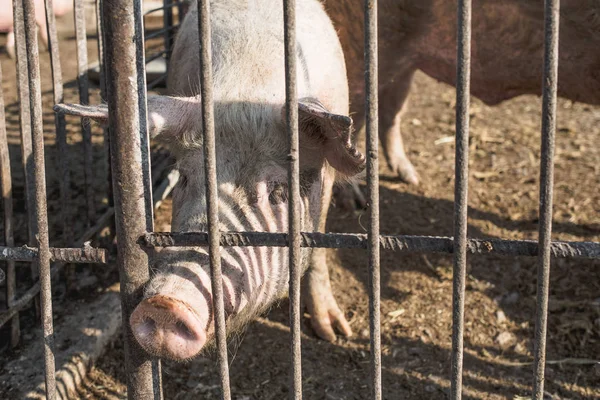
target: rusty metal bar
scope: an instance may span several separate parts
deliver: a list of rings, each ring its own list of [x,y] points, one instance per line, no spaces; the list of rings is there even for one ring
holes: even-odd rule
[[[77,77],[79,96],[80,102],[83,106],[89,104],[88,60],[85,12],[84,4],[83,0],[74,0],[74,19],[76,38],[76,48],[78,72]],[[81,129],[83,142],[84,156],[85,197],[86,198],[87,222],[88,227],[94,224],[96,217],[96,212],[94,192],[93,153],[91,125],[82,120]],[[62,102],[55,101],[55,104]]]
[[[103,0],[96,0],[96,28],[97,34],[98,60],[100,84],[100,91],[101,99],[104,103],[106,100],[106,72],[104,56],[104,47],[105,40],[103,26],[104,26],[103,9]],[[103,147],[105,154],[103,159],[104,163],[104,170],[106,171],[108,207],[114,211],[114,200],[112,186],[111,158],[110,153],[110,135],[107,127],[103,125],[103,135],[104,143]],[[112,219],[108,227],[109,230],[108,235],[109,239],[108,242],[112,243],[114,238],[115,228],[114,218]]]
[[[0,85],[0,179],[2,194],[4,217],[4,243],[9,247],[14,246],[13,209],[12,184],[12,178],[5,120],[5,108],[2,86]],[[11,308],[15,302],[16,296],[16,274],[14,261],[7,261],[6,270],[6,298],[7,308]],[[18,345],[20,338],[20,322],[18,312],[11,320],[11,326],[10,344],[13,348]],[[2,70],[0,65],[0,83],[2,82]]]
[[[170,33],[179,27],[175,25],[170,25],[152,32],[145,35],[145,41],[147,41],[160,36],[162,35],[165,36],[165,41],[169,40],[169,39],[172,35]]]
[[[36,209],[35,194],[35,181],[33,163],[29,162],[32,156],[31,113],[29,99],[29,87],[27,49],[25,33],[25,27],[22,0],[13,0],[13,13],[16,57],[17,81],[19,96],[20,129],[21,137],[21,152],[24,175],[26,206],[27,213],[28,241],[28,245],[35,245],[35,239],[38,231],[36,218],[34,218]],[[38,280],[38,272],[35,264],[31,264],[31,275],[34,282]],[[34,298],[36,315],[39,315],[39,298]]]
[[[103,249],[87,246],[80,248],[49,248],[50,260],[52,261],[80,263],[106,263],[107,250]],[[0,246],[0,260],[17,261],[34,261],[38,258],[39,252],[37,248],[26,246],[18,247]]]
[[[290,398],[296,400],[302,399],[301,335],[300,281],[302,274],[300,236],[301,229],[300,208],[299,157],[298,110],[296,51],[296,0],[283,0],[284,30],[285,80],[286,104],[286,127],[289,140],[288,170],[289,194],[288,210],[289,232],[288,238],[289,254],[289,275],[290,323],[291,339],[290,346],[292,366],[292,382],[290,394]]]
[[[541,158],[540,163],[540,181],[539,240],[538,270],[537,281],[536,320],[535,333],[533,399],[542,400],[544,396],[544,383],[549,287],[549,280],[551,264],[551,246],[554,166],[553,162],[555,141],[557,87],[558,79],[559,27],[559,18],[560,0],[545,0],[544,12],[545,18],[544,30],[545,34],[543,82]]]
[[[73,240],[73,235],[71,215],[71,211],[70,178],[68,150],[66,135],[66,124],[64,115],[56,114],[55,121],[57,152],[57,157],[56,161],[59,169],[59,174],[58,181],[61,201],[62,231],[62,238],[65,245],[71,244]],[[47,23],[48,44],[50,57],[50,63],[52,72],[53,90],[53,100],[55,104],[60,103],[64,101],[62,74],[57,31],[53,5],[53,0],[45,0],[45,12]]]
[[[471,31],[471,0],[459,0],[457,12],[457,51],[456,102],[456,140],[455,161],[454,228],[453,291],[453,310],[451,376],[451,398],[457,400],[462,398],[464,311],[467,248],[468,188],[468,160],[470,85]]]
[[[138,98],[138,105],[140,145],[142,158],[141,163],[143,182],[145,213],[146,231],[150,232],[154,230],[154,212],[152,196],[152,179],[150,149],[150,140],[148,132],[147,109],[147,102],[145,60],[145,44],[143,39],[135,41],[136,47],[136,62],[137,76]],[[153,395],[154,400],[159,400],[163,399],[162,390],[161,364],[159,359],[153,359],[152,364]],[[135,1],[134,6],[135,34],[137,38],[144,38],[144,22],[142,10],[142,1]]]
[[[149,276],[147,255],[135,243],[138,237],[147,230],[145,202],[144,173],[140,167],[142,160],[142,148],[140,131],[143,123],[139,103],[139,79],[135,78],[138,72],[137,58],[138,54],[136,43],[144,39],[138,32],[135,14],[135,3],[128,0],[104,1],[103,8],[105,47],[106,84],[108,107],[113,186],[115,205],[117,244],[118,249],[117,258],[121,287],[121,298],[128,395],[128,399],[148,399],[154,397],[151,357],[139,346],[132,333],[129,323],[130,315],[141,299],[143,286],[147,281]]]
[[[40,296],[41,314],[44,344],[45,378],[47,399],[52,400],[56,398],[54,347],[51,289],[49,241],[47,212],[43,125],[42,100],[37,31],[35,16],[34,0],[23,0],[22,4],[24,16],[27,51],[29,87],[29,102],[31,114],[31,118],[33,153],[33,159],[27,161],[34,167],[35,187],[35,195],[37,228],[36,245],[38,249],[37,265],[40,279]]]
[[[216,169],[215,131],[214,122],[213,84],[211,42],[210,0],[197,0],[198,14],[198,29],[200,41],[200,76],[203,142],[205,167],[206,196],[208,223],[208,239],[210,266],[215,328],[218,352],[219,370],[222,393],[221,398],[225,400],[231,400],[227,347],[220,250],[220,237],[218,211],[218,193]]]
[[[378,9],[376,0],[365,0],[365,77],[366,99],[365,107],[366,119],[367,147],[367,182],[369,194],[369,224],[368,231],[369,279],[370,355],[371,363],[370,367],[371,379],[370,386],[372,399],[378,400],[382,399],[381,358],[380,305],[380,249],[379,240],[380,232],[379,209],[379,193],[378,128],[378,36],[377,17]]]
[[[382,250],[391,251],[421,253],[448,253],[454,253],[453,237],[440,237],[397,235],[380,235],[379,244]],[[525,256],[534,257],[538,255],[538,242],[525,240],[483,239],[467,239],[466,250],[471,254],[508,256]],[[359,248],[366,249],[368,239],[366,234],[303,232],[301,236],[301,247],[338,248]],[[225,247],[240,246],[261,246],[284,247],[288,246],[287,233],[253,232],[222,232],[220,244]],[[144,247],[191,247],[206,246],[208,242],[208,234],[203,232],[170,233],[172,232],[158,233],[146,233],[139,241]],[[551,243],[551,256],[555,258],[577,258],[600,259],[600,243],[592,242],[568,242],[556,241]]]
[[[40,286],[39,281],[17,300],[15,300],[11,308],[5,312],[0,314],[0,327],[2,326],[19,312],[20,310],[24,309],[40,290]],[[92,238],[98,231],[113,221],[114,209],[110,208],[99,218],[96,225],[85,232],[74,245],[83,247],[83,250],[89,250],[85,242]],[[51,276],[53,280],[66,264],[57,262],[51,267]],[[164,185],[160,184],[156,190],[154,198],[160,198],[165,195],[163,190],[167,191],[173,188],[169,185],[163,189]],[[102,259],[96,256],[90,260],[93,264],[105,263],[109,252],[104,250],[105,254]],[[68,262],[79,262],[69,258]],[[156,208],[160,207],[160,203],[156,203]],[[104,249],[93,249],[96,251],[101,251]],[[2,248],[0,248],[0,254],[3,253]],[[81,251],[81,249],[72,249],[76,251]],[[50,248],[51,254],[54,249]]]

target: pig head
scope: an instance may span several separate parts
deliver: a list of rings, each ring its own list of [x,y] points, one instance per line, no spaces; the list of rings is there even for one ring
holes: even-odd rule
[[[263,104],[244,102],[217,102],[215,106],[218,190],[220,230],[228,231],[288,232],[287,140],[283,104]],[[162,358],[184,360],[195,356],[204,346],[214,333],[212,296],[207,248],[178,248],[159,251],[153,256],[152,275],[143,300],[134,311],[130,319],[132,330],[137,340],[149,353]],[[149,134],[167,144],[176,157],[180,178],[173,194],[173,232],[207,231],[207,222],[200,100],[196,97],[181,97],[155,96],[148,99]],[[333,169],[347,177],[364,170],[365,158],[351,143],[352,120],[347,116],[330,113],[316,98],[301,98],[299,104],[301,211],[302,231],[314,231],[321,211],[321,192]],[[288,249],[273,247],[228,247],[221,250],[223,278],[224,304],[228,327],[232,331],[263,311],[284,294],[288,286]],[[303,249],[302,264],[305,269],[310,249]],[[101,120],[108,116],[104,108],[105,115],[94,117]],[[255,132],[256,136],[247,136],[248,131]]]

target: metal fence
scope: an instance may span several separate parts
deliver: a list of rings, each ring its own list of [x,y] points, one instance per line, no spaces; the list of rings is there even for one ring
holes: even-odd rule
[[[283,0],[286,73],[286,112],[289,146],[289,233],[219,232],[218,223],[210,29],[210,1],[198,0],[200,45],[200,72],[208,212],[208,232],[182,233],[154,233],[149,147],[147,125],[143,16],[141,1],[117,0],[103,2],[100,22],[108,109],[114,204],[118,242],[117,263],[120,271],[123,321],[128,321],[131,313],[141,299],[141,289],[148,279],[148,256],[143,247],[209,246],[218,354],[223,399],[231,399],[229,380],[219,246],[289,246],[290,288],[292,399],[302,399],[302,381],[300,341],[300,247],[363,248],[369,252],[370,292],[371,399],[382,399],[381,375],[379,251],[452,253],[454,257],[451,398],[461,399],[466,253],[534,256],[539,258],[533,397],[542,400],[543,393],[550,257],[572,257],[600,258],[600,244],[585,242],[551,242],[553,163],[557,83],[559,0],[545,0],[545,40],[539,241],[471,239],[467,237],[467,214],[471,0],[459,0],[458,10],[456,141],[456,160],[454,237],[394,236],[380,234],[378,193],[377,0],[365,0],[367,155],[367,176],[370,210],[368,234],[329,234],[300,231],[298,125],[296,79],[295,0]],[[18,312],[39,290],[44,334],[47,398],[55,399],[54,348],[52,339],[51,262],[105,262],[106,250],[90,248],[50,248],[48,238],[38,58],[32,0],[14,0],[21,99],[29,98],[29,106],[21,109],[22,121],[31,121],[32,150],[28,173],[31,210],[35,210],[30,247],[15,247],[10,230],[10,185],[4,180],[7,246],[0,248],[0,259],[8,261],[9,311],[0,315],[0,324],[12,320],[18,332]],[[128,397],[134,399],[161,398],[160,367],[134,340],[129,325],[124,325]],[[57,139],[64,145],[64,113],[72,112],[63,103],[57,48],[52,16],[48,13],[55,86]],[[14,295],[14,261],[32,261],[39,270],[39,283],[28,294],[17,299]],[[84,55],[79,54],[81,104],[87,105]],[[168,26],[144,37],[149,40],[164,34],[166,42],[172,40]],[[5,137],[0,137],[3,178],[6,165]],[[175,3],[166,0],[164,9],[166,22]],[[88,202],[88,219],[95,219],[94,205]],[[23,134],[24,149],[30,133],[26,130]],[[89,115],[85,108],[79,108],[77,115]],[[79,28],[77,40],[86,41]],[[170,57],[167,50],[156,57]],[[51,9],[52,0],[46,0],[47,8]],[[65,223],[72,217],[65,213]]]
[[[6,309],[0,311],[0,327],[10,324],[10,347],[18,346],[22,336],[21,313],[33,303],[42,322],[44,345],[45,373],[48,398],[56,398],[52,310],[52,279],[65,272],[67,280],[73,279],[74,263],[104,264],[110,260],[111,254],[108,249],[94,248],[88,244],[102,229],[110,227],[116,213],[110,191],[112,187],[110,167],[104,172],[109,179],[108,207],[98,204],[97,197],[98,185],[91,180],[94,175],[94,151],[90,123],[82,120],[80,131],[82,137],[84,182],[72,182],[72,152],[69,148],[67,126],[64,113],[58,112],[54,115],[57,172],[55,171],[60,203],[60,236],[51,240],[61,247],[50,247],[45,159],[40,62],[35,7],[38,3],[33,0],[13,0],[17,92],[19,100],[20,144],[24,182],[24,200],[27,212],[27,242],[19,247],[15,235],[17,216],[13,211],[13,203],[22,199],[14,198],[4,97],[0,87],[0,173],[2,190],[4,245],[0,246],[0,258],[3,268],[0,272],[0,281],[5,280]],[[98,43],[99,76],[102,100],[106,97],[105,87],[104,64],[103,1],[76,0],[73,4],[77,68],[77,90],[80,104],[87,105],[90,101],[90,84],[87,71],[93,71],[93,66],[88,65],[88,28],[86,24],[86,6],[93,5],[96,11],[96,28]],[[162,59],[164,71],[151,83],[153,88],[165,82],[168,57],[178,25],[173,15],[173,8],[178,6],[179,20],[183,14],[183,3],[177,0],[164,0],[163,5],[144,12],[150,16],[163,12],[160,27],[146,36],[155,35],[157,39],[150,50],[159,51],[144,63]],[[57,29],[52,0],[46,0],[45,5],[52,86],[52,102],[61,105],[65,100]],[[162,172],[171,162],[164,155],[156,157],[156,165],[146,186],[151,191],[156,184],[155,194],[157,201],[150,204],[151,210],[167,196],[174,184],[172,175],[159,184]],[[85,229],[75,238],[72,188],[75,184],[83,186],[86,213],[83,217]],[[108,131],[106,131],[103,152],[110,163]],[[24,279],[22,268],[31,264],[31,280]],[[114,228],[105,240],[110,243],[114,237]]]

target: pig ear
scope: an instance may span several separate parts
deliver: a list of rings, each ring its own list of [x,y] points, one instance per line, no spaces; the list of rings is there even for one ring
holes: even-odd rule
[[[155,138],[159,136],[161,140],[170,141],[177,139],[183,139],[184,133],[188,133],[194,134],[193,129],[199,126],[200,100],[196,97],[182,97],[156,96],[149,96],[147,101],[148,119],[148,130],[151,138]],[[58,104],[53,107],[56,112],[83,117],[90,118],[105,126],[108,124],[108,108],[106,104],[90,106],[86,106],[75,104]]]
[[[298,100],[299,114],[299,125],[300,135],[306,140],[313,143],[317,143],[323,147],[325,157],[331,166],[343,175],[352,176],[364,170],[366,165],[364,155],[358,151],[352,142],[351,134],[352,132],[352,120],[349,116],[334,114],[328,111],[317,99],[311,98],[303,98]]]

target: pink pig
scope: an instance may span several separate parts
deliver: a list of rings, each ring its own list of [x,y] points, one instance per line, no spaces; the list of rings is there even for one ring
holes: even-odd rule
[[[15,37],[14,34],[14,25],[12,5],[12,0],[0,0],[0,10],[3,10],[0,14],[0,32],[6,32],[8,33],[6,45],[7,52],[11,58],[14,58]],[[43,43],[47,48],[48,40],[46,19],[45,10],[45,4],[44,0],[34,0],[35,12],[35,18],[41,37]],[[53,9],[55,16],[62,16],[69,12],[73,9],[73,0],[54,0],[53,5]]]

